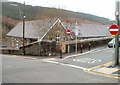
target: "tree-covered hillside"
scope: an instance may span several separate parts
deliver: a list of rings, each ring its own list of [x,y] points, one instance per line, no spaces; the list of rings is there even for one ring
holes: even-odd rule
[[[25,5],[25,6],[24,8],[24,5],[20,3],[14,2],[2,2],[2,13],[3,13],[2,15],[12,19],[19,20],[21,20],[20,13],[20,11],[22,15],[23,13],[25,7],[25,11],[26,19],[27,20],[32,20],[45,19],[54,18],[58,18],[58,16],[61,20],[71,22],[79,21],[82,22],[93,22],[97,23],[95,22],[102,24],[109,24],[111,23],[109,19],[101,17],[96,16],[94,15],[82,13],[76,12],[71,11],[62,9],[50,8],[38,6]],[[15,6],[16,5],[18,6]]]

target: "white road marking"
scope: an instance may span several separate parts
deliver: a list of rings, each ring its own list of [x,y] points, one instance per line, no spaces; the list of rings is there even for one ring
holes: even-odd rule
[[[19,57],[22,58],[27,59],[31,59],[36,60],[38,58],[26,57]]]
[[[8,66],[6,67],[12,68],[14,66]]]
[[[103,60],[98,59],[86,58],[83,58],[79,59],[73,59],[73,61],[75,61],[85,63],[90,63],[91,64],[97,62],[101,62]]]
[[[47,61],[45,62],[52,63],[62,65],[71,67],[83,70],[89,70],[86,68],[82,67],[70,64],[66,64],[54,61]]]
[[[52,63],[58,64],[60,62],[52,61],[47,61],[45,62]]]

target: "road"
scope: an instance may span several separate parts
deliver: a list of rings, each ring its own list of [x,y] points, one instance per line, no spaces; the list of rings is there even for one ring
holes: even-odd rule
[[[66,60],[60,61],[58,62],[69,64],[75,65],[86,68],[89,68],[103,64],[105,64],[105,63],[113,61],[113,56],[112,58],[113,53],[112,55],[113,49],[109,48],[106,48],[102,50],[97,50],[90,53],[78,56],[74,57],[75,58],[70,58]]]
[[[3,60],[2,69],[3,67],[2,74],[2,79],[3,83],[118,83],[118,80],[114,78],[111,78],[104,76],[92,74],[85,71],[83,70],[87,69],[100,65],[107,63],[112,61],[112,49],[106,48],[102,50],[100,50],[94,51],[88,54],[85,54],[81,56],[77,56],[73,58],[63,59],[64,60],[50,61],[38,61],[22,59],[17,58],[13,57],[10,57],[14,55],[10,55],[6,57],[5,58],[5,54],[4,56],[2,60]]]

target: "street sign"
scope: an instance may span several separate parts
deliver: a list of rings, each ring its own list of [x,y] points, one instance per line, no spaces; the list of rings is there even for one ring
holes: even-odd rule
[[[117,35],[119,31],[119,27],[116,25],[112,25],[109,29],[110,32],[112,36],[113,36]]]
[[[67,35],[70,36],[70,30],[67,30]]]

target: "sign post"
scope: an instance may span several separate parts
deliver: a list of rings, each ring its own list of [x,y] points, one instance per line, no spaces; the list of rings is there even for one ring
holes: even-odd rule
[[[109,29],[110,32],[113,37],[113,64],[115,65],[118,60],[116,58],[115,53],[115,49],[114,49],[116,44],[115,43],[115,37],[119,32],[119,27],[116,25],[112,25]]]
[[[70,35],[70,30],[67,30],[68,42],[68,54],[70,51],[70,45],[69,47],[70,41],[69,43],[70,39],[69,41]]]
[[[75,33],[76,37],[76,55],[77,53],[77,41],[78,31],[76,29]]]
[[[115,54],[115,60],[116,60],[114,65],[116,66],[116,65],[119,65],[119,34],[120,32],[115,36],[115,53],[114,54]],[[120,8],[119,7],[120,7],[120,1],[119,0],[116,0],[115,21],[116,21],[116,23],[118,25],[118,27],[120,27],[120,22],[119,19],[120,19],[119,13],[120,14],[120,12],[119,12],[120,10],[119,10]],[[119,31],[120,31],[120,30]]]

